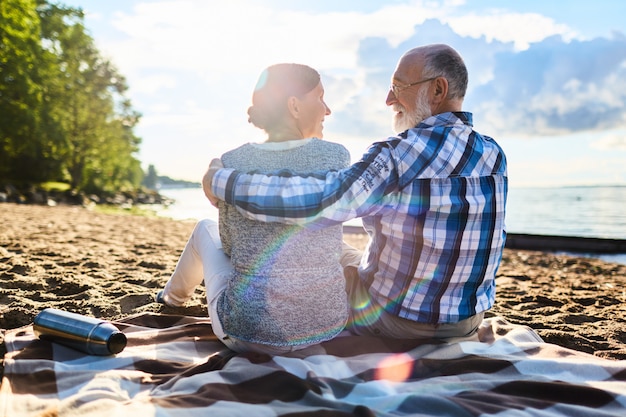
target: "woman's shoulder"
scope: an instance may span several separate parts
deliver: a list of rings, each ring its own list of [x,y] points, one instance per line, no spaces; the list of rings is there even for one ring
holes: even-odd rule
[[[318,150],[324,152],[329,152],[343,157],[347,156],[349,160],[350,156],[348,149],[343,145],[339,143],[326,140],[319,139],[314,137],[309,144],[314,147]]]
[[[325,155],[340,163],[340,167],[344,167],[349,165],[351,157],[349,152],[347,148],[343,145],[339,143],[315,138],[311,140],[311,144],[317,155]]]
[[[252,146],[251,143],[246,143],[242,145],[227,151],[223,154],[222,154],[221,158],[222,158],[234,155],[239,155],[237,154],[248,152]]]
[[[220,158],[226,167],[235,167],[239,165],[243,162],[249,161],[256,154],[255,149],[252,143],[247,143],[232,149],[222,154]]]
[[[265,144],[257,144],[247,143],[224,153],[221,158],[225,167],[247,170],[267,169],[272,170],[283,168],[308,172],[312,170],[327,169],[340,169],[349,165],[350,161],[349,151],[341,144],[316,138],[310,138],[299,141],[296,146],[284,144],[280,146],[264,146]],[[275,142],[268,145],[277,145]]]
[[[347,152],[348,152],[347,148],[343,145],[337,142],[330,141],[317,138],[312,138],[309,143],[312,146],[331,149],[336,150],[343,150]]]

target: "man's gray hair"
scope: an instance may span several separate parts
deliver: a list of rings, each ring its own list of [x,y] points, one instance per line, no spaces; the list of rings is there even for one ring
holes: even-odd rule
[[[434,48],[425,52],[425,62],[422,77],[427,78],[442,76],[447,79],[449,88],[448,91],[447,99],[463,99],[467,90],[468,80],[468,74],[467,69],[462,58],[453,48],[447,47],[443,48]]]

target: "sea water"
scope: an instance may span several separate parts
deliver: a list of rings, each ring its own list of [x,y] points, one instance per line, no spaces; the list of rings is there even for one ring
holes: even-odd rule
[[[204,194],[202,188],[164,188],[159,190],[160,194],[173,200],[172,204],[157,208],[157,215],[167,217],[177,220],[198,220],[208,218],[218,221],[218,213],[216,208],[212,206]]]
[[[626,186],[576,186],[578,187],[524,188],[510,188],[507,201],[506,227],[508,232],[545,235],[626,239]],[[160,193],[175,200],[174,204],[158,210],[159,215],[179,220],[197,220],[205,218],[218,219],[217,209],[212,206],[205,197],[201,188],[177,188],[173,189],[161,189]],[[626,263],[626,255],[592,255],[613,262]],[[360,220],[354,220],[345,224],[352,225],[361,225]]]
[[[506,224],[508,232],[550,235],[626,239],[626,186],[608,186],[582,187],[529,188],[514,188],[510,189],[507,201],[507,209]]]

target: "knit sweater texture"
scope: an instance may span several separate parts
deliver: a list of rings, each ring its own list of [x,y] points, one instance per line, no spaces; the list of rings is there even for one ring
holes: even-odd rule
[[[343,329],[348,316],[348,306],[342,269],[339,263],[342,246],[342,225],[315,230],[304,227],[262,222],[246,219],[232,206],[222,202],[219,206],[219,227],[224,252],[230,257],[234,270],[226,289],[218,303],[218,315],[226,334],[244,341],[280,346],[292,346],[322,342],[331,339]],[[274,172],[285,169],[304,174],[320,171],[338,170],[348,166],[350,162],[349,152],[342,145],[313,138],[277,143],[247,144],[226,153],[221,158],[224,166],[243,171]]]

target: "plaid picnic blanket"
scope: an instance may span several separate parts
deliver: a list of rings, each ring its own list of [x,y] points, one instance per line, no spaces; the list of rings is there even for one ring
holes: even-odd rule
[[[341,337],[289,356],[275,357],[258,354],[237,354],[225,348],[214,336],[208,318],[142,314],[115,323],[127,335],[128,345],[123,352],[111,357],[89,356],[65,347],[36,339],[31,326],[6,332],[5,375],[0,390],[0,417],[43,416],[247,416],[384,416],[397,415],[430,416],[626,416],[626,361],[612,361],[545,343],[530,328],[513,325],[500,318],[486,318],[479,332],[480,342],[432,343],[353,336]]]

